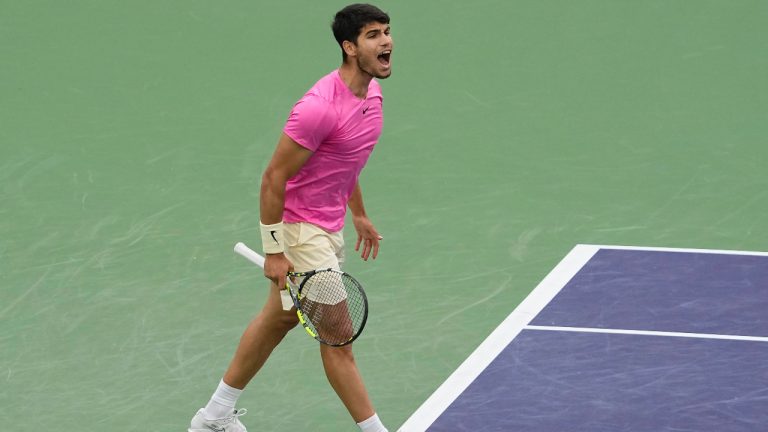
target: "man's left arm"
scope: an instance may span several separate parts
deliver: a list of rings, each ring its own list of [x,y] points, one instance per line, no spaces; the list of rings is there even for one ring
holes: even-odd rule
[[[357,239],[355,247],[355,251],[360,251],[360,246],[363,245],[361,256],[366,262],[371,255],[375,259],[378,254],[380,242],[383,238],[377,231],[368,217],[364,206],[361,188],[358,181],[348,202],[348,205],[352,213],[353,219],[353,223],[357,233]]]

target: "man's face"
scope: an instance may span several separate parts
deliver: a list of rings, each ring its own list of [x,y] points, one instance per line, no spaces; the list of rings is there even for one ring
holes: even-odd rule
[[[359,69],[371,76],[377,78],[384,79],[390,76],[391,72],[391,64],[390,60],[393,43],[390,34],[390,25],[376,22],[372,22],[363,27],[358,37],[356,46],[357,50],[356,58]]]

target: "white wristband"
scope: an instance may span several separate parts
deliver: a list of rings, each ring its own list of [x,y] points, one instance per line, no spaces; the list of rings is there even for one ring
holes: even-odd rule
[[[267,254],[275,254],[284,252],[283,239],[283,222],[279,222],[274,224],[266,225],[260,222],[263,251]]]

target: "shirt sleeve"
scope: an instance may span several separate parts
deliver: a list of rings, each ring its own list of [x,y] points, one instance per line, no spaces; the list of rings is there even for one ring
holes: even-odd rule
[[[337,116],[329,102],[322,97],[310,94],[299,100],[294,106],[284,127],[284,132],[297,143],[311,151],[315,152],[336,127],[337,121]]]

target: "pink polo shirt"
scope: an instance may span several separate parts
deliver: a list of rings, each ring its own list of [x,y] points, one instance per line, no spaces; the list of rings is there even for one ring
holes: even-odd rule
[[[371,80],[366,99],[357,98],[341,79],[339,72],[335,70],[318,81],[294,106],[284,128],[284,132],[300,145],[312,151],[312,155],[298,173],[288,181],[286,188],[283,221],[291,223],[300,222],[310,222],[332,233],[343,229],[347,205],[361,172],[381,133],[383,124],[382,97],[380,86],[375,80]]]

